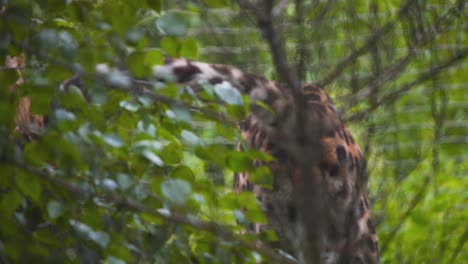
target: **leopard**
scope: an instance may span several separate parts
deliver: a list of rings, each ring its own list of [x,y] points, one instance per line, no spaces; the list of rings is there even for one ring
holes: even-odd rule
[[[167,57],[162,64],[153,66],[153,78],[159,82],[193,86],[202,84],[214,87],[228,85],[249,98],[250,109],[248,117],[238,124],[243,139],[237,146],[238,150],[252,149],[267,153],[273,157],[272,161],[253,161],[255,167],[266,165],[270,169],[273,179],[271,188],[256,184],[247,172],[238,172],[234,174],[233,189],[236,193],[253,192],[268,218],[267,224],[251,224],[250,229],[254,234],[271,229],[277,234],[278,241],[272,244],[301,260],[301,256],[294,255],[294,249],[308,242],[303,238],[309,234],[318,234],[319,263],[379,263],[378,238],[371,217],[366,159],[341,117],[331,98],[325,93],[323,88],[313,84],[303,84],[298,93],[303,103],[298,103],[291,87],[282,86],[262,76],[248,73],[232,65],[214,64],[182,58],[171,58]]]

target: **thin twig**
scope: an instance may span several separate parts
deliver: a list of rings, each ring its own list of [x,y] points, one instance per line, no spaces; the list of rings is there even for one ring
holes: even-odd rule
[[[434,67],[423,73],[416,79],[403,85],[398,89],[381,97],[376,104],[371,106],[366,109],[357,112],[344,119],[347,121],[352,121],[359,120],[363,118],[368,114],[377,108],[384,104],[387,104],[394,101],[401,96],[409,91],[413,87],[439,74],[444,70],[460,62],[465,58],[468,57],[468,48],[462,49],[453,56],[442,63]]]
[[[383,70],[378,76],[373,76],[361,83],[361,86],[367,87],[352,95],[342,99],[341,100],[347,103],[340,109],[340,112],[345,112],[369,96],[375,88],[382,85],[387,82],[396,78],[407,69],[406,68],[412,60],[416,58],[416,48],[420,48],[424,47],[442,33],[446,31],[453,22],[457,20],[453,18],[459,17],[460,10],[458,6],[453,6],[442,16],[433,23],[435,25],[430,30],[429,34],[419,40],[417,40],[415,44],[408,49],[408,53],[404,56],[400,58],[397,62]]]
[[[263,38],[265,39],[269,46],[270,51],[271,51],[276,71],[281,80],[285,82],[288,88],[292,90],[293,94],[298,93],[299,88],[299,83],[297,79],[290,69],[285,49],[277,32],[274,28],[273,22],[273,18],[270,10],[267,9],[267,7],[255,6],[250,1],[242,0],[237,0],[238,4],[241,8],[245,8],[251,11],[255,16],[257,23],[258,27],[262,33]],[[270,1],[269,0],[265,0],[265,3]]]
[[[454,251],[453,251],[449,260],[447,263],[455,263],[455,261],[457,257],[462,250],[465,244],[468,239],[468,228],[465,227],[465,231],[464,232],[460,237],[458,241]]]
[[[406,220],[411,214],[413,211],[422,200],[425,196],[426,191],[428,186],[430,182],[430,177],[426,177],[421,187],[410,202],[408,207],[401,217],[399,217],[399,221],[397,225],[393,227],[386,239],[381,242],[381,249],[380,249],[382,253],[385,252],[389,245],[403,225]]]
[[[0,71],[16,70],[23,70],[26,68],[23,66],[12,67],[8,66],[2,66],[1,68],[0,66]]]
[[[384,25],[378,29],[374,31],[374,33],[370,35],[362,46],[350,54],[350,55],[338,62],[334,69],[321,80],[317,82],[318,86],[324,87],[332,82],[350,65],[359,57],[365,54],[369,51],[371,46],[375,45],[376,42],[383,36],[389,32],[393,30],[402,17],[408,13],[409,9],[413,4],[418,2],[413,0],[407,0],[401,7],[397,13],[396,18],[388,22]]]

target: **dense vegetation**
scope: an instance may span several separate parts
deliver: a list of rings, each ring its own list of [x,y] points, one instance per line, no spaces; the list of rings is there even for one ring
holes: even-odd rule
[[[244,263],[289,261],[275,251],[256,242],[260,237],[239,232],[250,222],[266,222],[253,194],[231,192],[233,171],[250,171],[258,182],[267,186],[272,182],[266,167],[254,168],[251,160],[271,158],[256,151],[237,152],[234,147],[240,136],[235,123],[246,116],[249,107],[237,105],[227,93],[205,90],[196,95],[174,85],[156,86],[151,77],[151,65],[162,63],[165,55],[230,64],[286,84],[284,72],[278,72],[277,48],[255,19],[255,11],[236,5],[247,1],[209,0],[200,1],[124,0],[109,1],[17,0],[0,2],[0,59],[8,58],[0,70],[0,263]],[[357,0],[353,1],[275,1],[274,29],[290,62],[290,73],[301,82],[315,82],[323,85],[336,102],[368,158],[374,219],[377,223],[383,263],[467,263],[468,253],[465,244],[468,237],[468,150],[468,13],[465,0],[402,1]],[[276,235],[266,232],[261,239],[274,240]]]

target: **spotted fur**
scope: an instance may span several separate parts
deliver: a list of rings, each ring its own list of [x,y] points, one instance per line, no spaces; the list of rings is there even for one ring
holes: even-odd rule
[[[254,225],[252,230],[259,232],[266,228],[272,228],[278,235],[281,248],[289,252],[295,241],[300,241],[301,230],[289,233],[287,226],[294,225],[300,215],[304,215],[297,208],[307,208],[298,206],[296,194],[301,190],[307,192],[312,172],[320,176],[321,199],[328,206],[326,215],[314,216],[324,218],[324,236],[321,257],[324,263],[379,263],[377,237],[371,219],[367,185],[366,162],[361,151],[349,131],[344,125],[330,98],[318,87],[311,85],[304,85],[301,92],[306,102],[306,117],[305,131],[316,133],[315,141],[310,146],[314,147],[320,155],[307,157],[311,159],[312,168],[307,172],[299,165],[298,158],[290,151],[289,144],[294,144],[297,134],[295,130],[297,119],[295,115],[297,107],[288,91],[279,87],[273,82],[259,76],[248,74],[232,66],[212,64],[181,59],[167,59],[164,65],[158,65],[153,68],[154,77],[161,81],[181,83],[198,82],[207,82],[213,85],[219,85],[226,82],[234,86],[240,93],[249,95],[252,104],[250,116],[241,125],[242,134],[246,147],[260,150],[271,154],[276,161],[267,163],[274,177],[273,189],[269,190],[253,184],[246,173],[236,173],[234,177],[234,188],[235,192],[252,191],[262,204],[269,221],[268,226]],[[261,101],[275,112],[274,113],[258,106],[255,101]],[[260,166],[261,162],[255,161],[255,166]],[[242,150],[242,144],[237,147]]]

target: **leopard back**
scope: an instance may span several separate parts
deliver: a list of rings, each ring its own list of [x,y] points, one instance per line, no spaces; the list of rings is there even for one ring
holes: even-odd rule
[[[182,59],[169,59],[162,65],[158,65],[153,68],[154,77],[160,80],[181,83],[197,81],[207,82],[213,85],[219,85],[226,82],[231,84],[243,94],[248,94],[252,102],[250,115],[241,125],[243,144],[237,145],[240,150],[245,148],[260,150],[270,154],[276,159],[265,163],[254,161],[255,166],[268,165],[273,177],[273,185],[271,189],[261,187],[252,182],[248,173],[237,172],[234,177],[234,192],[250,191],[254,193],[263,207],[268,219],[268,225],[252,224],[252,231],[261,232],[266,229],[272,229],[277,233],[280,248],[291,253],[304,242],[303,226],[315,224],[320,227],[320,256],[323,263],[379,263],[379,257],[376,233],[371,220],[366,162],[359,147],[344,124],[332,101],[321,88],[313,85],[303,85],[301,94],[305,100],[305,124],[301,124],[311,140],[301,148],[300,134],[297,130],[297,114],[298,107],[287,90],[264,78],[246,73],[232,66],[210,64]],[[257,100],[274,110],[274,114],[255,104]],[[323,208],[316,212],[317,207],[308,206],[317,204]],[[305,149],[302,153],[295,152],[296,149]]]

